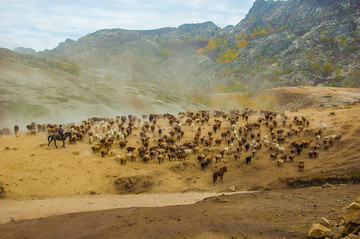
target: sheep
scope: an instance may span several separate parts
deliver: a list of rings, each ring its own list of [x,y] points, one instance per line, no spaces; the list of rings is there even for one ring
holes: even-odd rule
[[[293,163],[293,161],[295,158],[295,154],[290,154],[288,157],[291,163],[292,161]]]
[[[304,162],[302,159],[297,166],[298,166],[298,171],[304,171]]]
[[[120,140],[119,145],[121,149],[125,147],[128,141],[126,139],[125,141],[121,141]]]
[[[211,152],[211,148],[207,147],[204,147],[202,151],[205,152]]]
[[[171,161],[173,158],[175,161],[176,155],[173,153],[169,153],[168,156],[169,161]]]
[[[201,147],[197,146],[193,148],[194,154],[199,153],[200,152],[200,148]]]
[[[197,159],[199,162],[200,164],[204,159],[205,161],[205,159],[207,155],[201,154],[203,155],[199,155],[198,154]]]
[[[185,162],[186,158],[186,154],[182,153],[181,153],[179,154],[178,155],[178,160],[180,161],[184,160]]]
[[[92,143],[94,139],[93,138],[93,136],[90,136],[88,140],[89,144],[93,144]]]
[[[268,140],[264,139],[263,141],[265,146],[268,147],[269,147],[270,143]]]
[[[252,157],[254,158],[257,152],[257,150],[255,149],[253,150],[252,151]]]
[[[215,155],[216,162],[221,161],[222,156],[220,155]]]
[[[277,159],[278,154],[276,151],[275,153],[271,153],[270,156],[270,160]]]
[[[157,152],[160,154],[165,154],[166,150],[164,149],[157,149]]]
[[[101,151],[102,158],[103,157],[104,157],[108,155],[109,150],[107,149],[105,149]]]
[[[327,127],[328,126],[324,123],[321,123],[322,130],[325,131]]]
[[[116,149],[109,151],[111,156],[114,155],[116,155]]]
[[[286,162],[287,156],[288,155],[284,155],[280,157],[284,162]]]
[[[101,145],[96,145],[92,147],[91,146],[93,153],[96,153],[100,151],[101,149]]]
[[[202,162],[201,165],[201,170],[204,170],[205,172],[205,168],[209,166],[207,165],[212,161],[205,160],[205,162]]]
[[[280,145],[276,143],[275,148],[276,146],[276,151],[279,153],[284,153],[285,151],[285,149],[284,148],[279,146]]]
[[[189,155],[194,152],[193,151],[192,149],[185,149],[184,152],[186,155]]]
[[[120,161],[121,155],[117,154],[119,155],[116,155],[115,159],[116,161]]]
[[[145,163],[149,161],[150,160],[150,156],[147,154],[145,154],[145,156],[144,154],[142,158]]]
[[[121,157],[120,160],[120,164],[123,164],[121,165],[126,164],[127,158],[128,157]]]
[[[137,155],[133,153],[131,156],[131,158],[132,162],[136,161],[137,157]]]
[[[163,155],[158,155],[158,160],[160,165],[161,162],[165,162],[164,161],[165,156]]]
[[[233,131],[237,132],[236,131],[236,124],[232,124],[232,127]]]
[[[250,164],[252,157],[253,156],[247,156],[245,160],[246,160],[246,164]]]
[[[215,144],[216,146],[220,146],[220,145],[222,141],[222,139],[215,139]]]
[[[238,154],[234,154],[234,158],[236,162],[240,157],[240,155]]]

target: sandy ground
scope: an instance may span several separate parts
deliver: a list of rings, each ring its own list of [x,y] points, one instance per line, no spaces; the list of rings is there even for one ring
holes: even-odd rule
[[[303,132],[282,144],[286,154],[290,154],[290,143],[296,141],[311,140],[313,145],[315,141],[313,132],[321,127],[322,122],[328,126],[322,137],[329,135],[342,134],[343,138],[327,151],[321,149],[319,157],[311,160],[307,154],[309,147],[291,163],[287,161],[279,168],[275,160],[269,160],[270,149],[264,147],[256,155],[249,165],[245,164],[245,157],[252,154],[243,150],[240,159],[236,160],[231,156],[226,156],[219,162],[213,161],[205,171],[201,171],[195,155],[191,155],[184,161],[169,161],[159,164],[156,159],[145,163],[139,159],[135,162],[128,161],[125,165],[120,165],[113,154],[102,158],[99,153],[94,154],[87,140],[70,145],[67,143],[65,149],[56,149],[54,145],[47,146],[47,135],[40,133],[29,135],[23,129],[19,136],[0,136],[0,184],[5,190],[5,199],[0,199],[0,209],[6,213],[1,216],[2,223],[7,223],[12,218],[17,222],[4,224],[0,227],[0,231],[16,227],[28,227],[25,231],[34,238],[41,234],[38,238],[102,238],[98,235],[93,237],[88,234],[87,229],[78,225],[83,231],[76,237],[70,232],[77,229],[66,223],[61,230],[69,230],[69,237],[54,236],[47,234],[63,220],[67,220],[67,217],[50,217],[48,222],[53,226],[39,227],[43,232],[38,231],[30,227],[31,223],[39,223],[44,220],[34,221],[20,220],[81,211],[101,210],[122,207],[126,204],[130,207],[157,206],[192,203],[206,197],[225,192],[255,190],[280,190],[285,196],[289,190],[288,179],[305,178],[320,178],[359,175],[360,169],[360,105],[351,105],[343,107],[325,107],[314,109],[304,109],[284,111],[289,118],[284,130],[288,130],[293,116],[304,116],[310,119],[310,127],[305,129],[308,133]],[[191,142],[196,132],[197,127],[201,127],[202,135],[206,135],[211,129],[214,118],[212,117],[209,124],[202,126],[197,124],[192,131],[189,125],[183,125],[184,135],[180,143]],[[224,182],[213,186],[212,181],[212,172],[225,165],[229,168],[224,177]],[[136,125],[133,134],[127,138],[129,146],[138,147],[142,146],[139,136],[140,125]],[[345,186],[338,189],[338,193],[350,198],[359,192],[358,187]],[[216,220],[212,224],[209,218],[210,225],[217,227],[227,220],[232,221],[234,212],[222,208],[231,216]],[[148,227],[149,237],[139,236],[134,238],[186,238],[179,235],[166,237],[160,236]],[[163,134],[168,134],[172,129],[166,120],[160,119],[156,125],[164,130]],[[230,123],[224,119],[221,130],[213,135],[214,139],[221,138],[220,133],[231,129]],[[246,209],[241,206],[242,196],[239,196],[239,208],[231,208],[245,214],[242,218],[250,217]],[[157,133],[148,132],[151,147],[155,145],[159,137]],[[219,148],[212,145],[210,155],[215,155],[228,144],[223,141]],[[125,150],[120,148],[116,140],[111,150],[116,150],[115,154],[125,155]],[[290,197],[281,206],[292,205],[289,210],[298,210]],[[280,208],[270,208],[266,217],[272,219]],[[335,200],[339,200],[335,194],[327,195],[327,191],[321,191],[322,201],[331,196]],[[7,233],[5,238],[23,238],[25,234]],[[305,160],[305,170],[299,172],[296,165],[301,160]],[[243,226],[255,228],[257,216],[252,215],[252,221]],[[262,137],[270,134],[270,130],[263,125],[260,129]],[[210,237],[202,236],[197,238],[211,238],[214,233],[211,226],[207,226],[204,232],[209,232]],[[90,216],[85,218],[78,219],[90,225],[94,219]],[[133,184],[116,185],[115,181],[122,179]],[[251,196],[245,196],[248,207],[253,207]],[[298,235],[307,228],[296,224]],[[302,189],[301,193],[312,197],[311,190]],[[259,115],[255,114],[250,117],[249,122],[255,122]],[[180,230],[192,230],[190,222]],[[246,122],[240,118],[237,127],[244,126]],[[138,214],[137,225],[143,225],[144,221],[139,220],[142,214]],[[267,233],[274,233],[280,237],[273,228],[262,232]],[[155,210],[170,210],[164,214],[171,214],[173,207]],[[190,213],[197,208],[192,206],[184,211]],[[195,220],[200,228],[202,220],[200,216]],[[291,220],[303,221],[301,214]],[[188,232],[189,239],[198,237]],[[265,228],[268,222],[259,220]],[[192,216],[184,216],[188,220],[193,221]],[[158,224],[157,230],[166,230]],[[293,226],[286,224],[286,230]],[[126,236],[117,238],[129,238],[130,233]],[[113,238],[112,234],[103,238]],[[118,194],[137,194],[123,196]],[[246,236],[257,235],[252,232]],[[227,233],[234,231],[227,228]],[[206,214],[199,214],[204,218]],[[98,228],[99,234],[103,230]],[[274,199],[273,203],[279,203]]]
[[[251,192],[215,193],[206,192],[191,192],[187,193],[163,193],[119,195],[89,195],[67,196],[56,197],[36,198],[29,199],[25,198],[15,199],[2,199],[0,206],[0,224],[28,219],[43,218],[51,216],[79,212],[106,210],[118,208],[143,207],[161,207],[175,205],[184,205],[193,204],[206,198],[215,196],[236,194],[245,193],[253,193]]]
[[[241,239],[258,238],[281,239],[307,238],[307,233],[313,223],[321,222],[323,216],[330,221],[330,227],[334,232],[338,231],[336,226],[342,215],[341,209],[356,199],[360,194],[358,185],[340,185],[325,188],[318,187],[295,189],[272,190],[251,194],[238,194],[208,198],[195,204],[178,206],[155,207],[151,208],[138,207],[62,215],[39,219],[27,220],[0,225],[0,238],[13,239],[27,238],[32,239],[64,238],[71,239],[100,239],[115,238],[130,239],[137,238],[141,239],[152,238],[160,239],[165,238],[183,239],[187,238],[204,239],[231,239],[236,238]]]

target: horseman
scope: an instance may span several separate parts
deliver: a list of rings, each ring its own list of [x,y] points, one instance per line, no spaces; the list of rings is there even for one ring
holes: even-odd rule
[[[62,139],[63,138],[65,137],[64,132],[64,128],[63,130],[62,125],[59,125],[58,133],[59,137],[60,135]]]

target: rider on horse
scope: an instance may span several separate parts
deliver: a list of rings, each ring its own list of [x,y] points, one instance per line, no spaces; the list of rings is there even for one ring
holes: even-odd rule
[[[63,138],[65,137],[64,132],[64,128],[63,130],[62,125],[59,125],[58,134],[60,136]]]

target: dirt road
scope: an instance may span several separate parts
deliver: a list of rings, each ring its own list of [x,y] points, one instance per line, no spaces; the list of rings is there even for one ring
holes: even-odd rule
[[[143,207],[159,207],[177,205],[184,205],[193,204],[206,198],[221,195],[223,194],[208,192],[189,192],[187,193],[163,193],[119,195],[84,195],[74,196],[52,197],[46,198],[42,197],[29,199],[2,199],[0,205],[0,224],[28,219],[42,218],[57,215],[80,212],[106,210],[118,208]],[[236,192],[232,193],[224,193],[223,195],[246,193],[253,193],[251,192]]]

